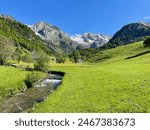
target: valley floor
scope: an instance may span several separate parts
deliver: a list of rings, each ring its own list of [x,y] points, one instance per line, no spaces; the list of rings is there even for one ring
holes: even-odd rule
[[[121,113],[122,112],[140,112],[145,113],[150,112],[150,58],[150,53],[143,54],[147,49],[142,48],[142,43],[137,43],[130,45],[121,47],[107,51],[102,54],[101,53],[92,59],[94,61],[98,61],[101,56],[105,57],[106,53],[112,56],[104,61],[91,64],[90,63],[82,64],[51,64],[51,70],[53,70],[65,72],[65,75],[61,84],[56,91],[52,92],[47,98],[47,99],[40,103],[35,106],[32,112],[43,113],[50,113],[48,112],[61,113],[63,112],[68,113],[74,113],[81,112],[85,113],[94,112],[94,113],[115,112]],[[5,91],[3,90],[9,89],[10,86],[14,86],[18,83],[22,85],[24,79],[27,73],[27,72],[20,69],[13,68],[7,67],[0,67],[0,84],[1,96]],[[126,58],[130,56],[134,56],[141,53],[142,55],[134,57],[127,59]],[[13,88],[18,88],[18,86]]]

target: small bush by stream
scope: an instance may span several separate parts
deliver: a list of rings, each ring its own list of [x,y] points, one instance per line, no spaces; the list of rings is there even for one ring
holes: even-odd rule
[[[42,76],[40,72],[33,72],[31,73],[30,73],[26,76],[25,83],[27,87],[28,88],[29,88],[33,87],[35,83],[39,81],[41,79],[45,77],[43,76]]]

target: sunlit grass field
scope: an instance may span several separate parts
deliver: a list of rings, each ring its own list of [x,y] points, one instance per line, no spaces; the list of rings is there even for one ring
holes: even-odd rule
[[[63,80],[62,84],[54,93],[50,94],[48,98],[44,102],[37,104],[33,112],[75,112],[73,113],[80,112],[101,112],[99,113],[108,112],[150,112],[150,58],[149,60],[150,55],[149,53],[132,59],[124,60],[129,56],[133,56],[137,54],[148,50],[143,48],[142,47],[142,41],[141,43],[137,43],[121,47],[104,52],[105,53],[109,53],[112,57],[102,62],[97,60],[95,60],[98,64],[90,65],[87,63],[83,65],[76,65],[72,66],[67,64],[58,65],[56,64],[51,67],[52,70],[62,71],[66,73]],[[93,57],[93,61],[101,56],[99,53],[99,56]]]
[[[107,112],[111,113],[117,112],[121,113],[122,112],[150,112],[150,53],[140,55],[139,57],[135,55],[145,52],[149,50],[149,48],[144,48],[142,42],[138,42],[140,43],[136,43],[108,50],[97,54],[91,59],[87,63],[79,64],[73,64],[69,63],[61,64],[51,63],[50,70],[62,71],[66,73],[65,74],[62,83],[57,90],[50,94],[44,102],[37,104],[32,111],[33,112],[41,113],[56,112],[54,113],[60,112],[60,113],[64,112],[68,113],[71,112],[75,113],[79,112],[83,112],[87,113],[92,112],[96,112],[100,113]],[[0,66],[0,97],[5,97],[11,90],[15,93],[19,91],[24,85],[24,80],[29,72],[22,69]],[[125,58],[136,56],[136,57],[128,59]],[[22,65],[26,65],[23,62]]]
[[[20,69],[18,69],[11,67],[0,66],[0,97],[3,97],[10,94],[8,93],[12,91],[15,92],[16,92],[22,88],[23,88],[24,84],[23,80],[25,79],[27,72]]]
[[[0,66],[0,99],[8,96],[13,96],[11,95],[15,94],[23,89],[24,86],[25,88],[24,80],[26,79],[26,75],[31,72],[27,71],[26,71],[22,69],[11,67],[4,66]],[[45,75],[44,73],[38,72],[37,73],[38,75],[42,77],[46,76]]]

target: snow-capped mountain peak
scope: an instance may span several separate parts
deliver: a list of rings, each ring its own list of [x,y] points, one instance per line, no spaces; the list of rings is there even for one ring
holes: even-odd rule
[[[86,45],[87,47],[96,48],[102,46],[107,43],[110,39],[112,37],[100,34],[86,33],[82,34],[77,34],[73,36],[70,37],[73,41],[78,43],[82,45]]]
[[[35,33],[37,35],[43,39],[44,41],[48,42],[49,46],[51,46],[51,48],[60,48],[66,51],[72,52],[70,51],[77,49],[93,48],[97,48],[104,45],[105,44],[109,41],[111,37],[109,36],[99,34],[87,33],[82,34],[78,34],[71,36],[69,36],[60,29],[57,27],[52,25],[45,22],[39,22],[33,25],[29,25],[29,26]]]
[[[43,22],[39,22],[33,25],[28,26],[35,32],[36,36],[37,35],[43,39],[48,45],[49,47],[58,52],[71,52],[75,49],[71,46],[72,41],[69,36],[65,34],[62,30],[57,27],[42,21]]]

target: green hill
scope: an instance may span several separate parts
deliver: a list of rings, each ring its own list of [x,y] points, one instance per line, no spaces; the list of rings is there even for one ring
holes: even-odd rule
[[[4,36],[11,40],[13,42],[14,46],[23,48],[29,51],[34,51],[32,50],[39,51],[43,50],[48,53],[51,50],[48,50],[46,46],[42,40],[37,36],[35,34],[30,28],[23,24],[13,19],[12,19],[5,17],[0,17],[0,36]]]
[[[140,53],[142,56],[142,53],[146,52],[150,49],[143,46],[143,42],[142,41],[140,42],[135,43],[127,45],[126,45],[111,49],[103,51],[101,51],[96,54],[91,58],[88,61],[88,62],[95,63],[106,61],[111,61],[109,62],[114,61],[123,60],[127,59],[131,57],[131,58],[139,54],[140,57]]]

